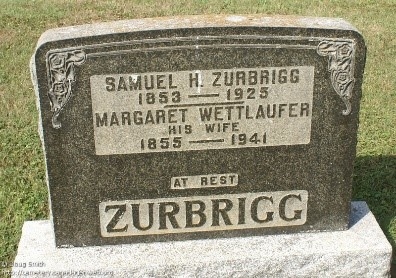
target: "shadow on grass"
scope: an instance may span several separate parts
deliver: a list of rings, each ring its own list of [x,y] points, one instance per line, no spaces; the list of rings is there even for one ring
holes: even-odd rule
[[[392,277],[396,277],[396,156],[361,156],[356,159],[354,170],[353,189],[353,200],[362,200],[367,202],[371,211],[372,211],[388,239],[393,247]]]

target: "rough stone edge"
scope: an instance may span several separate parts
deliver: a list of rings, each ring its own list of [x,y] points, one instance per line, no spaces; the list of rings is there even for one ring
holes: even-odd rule
[[[47,42],[61,40],[73,39],[82,37],[93,36],[151,30],[164,30],[184,28],[226,27],[249,27],[253,26],[266,27],[297,27],[304,28],[350,30],[358,32],[356,28],[344,19],[338,18],[316,17],[290,16],[246,15],[197,15],[193,16],[180,16],[124,20],[108,22],[89,24],[51,29],[43,33],[38,42],[37,49],[43,44]]]
[[[30,60],[30,70],[31,78],[35,95],[36,99],[36,108],[38,112],[38,132],[42,148],[43,154],[46,154],[46,151],[44,142],[43,125],[42,127],[41,109],[39,91],[39,89],[37,81],[37,75],[35,59],[35,55],[32,55],[31,59]],[[50,196],[48,193],[48,200],[50,216],[51,223],[53,223],[52,210],[52,205]],[[49,182],[48,171],[46,170],[45,173],[47,188],[48,192],[50,192]],[[48,169],[47,166],[46,155],[44,155],[44,157],[45,169]]]
[[[25,223],[15,263],[34,261],[47,263],[47,267],[28,268],[24,271],[64,271],[63,277],[76,277],[75,271],[85,273],[84,277],[97,277],[105,272],[115,271],[113,275],[103,275],[99,277],[360,277],[389,277],[392,248],[365,202],[352,202],[351,218],[352,226],[348,231],[266,236],[188,241],[144,243],[126,245],[71,248],[56,248],[53,239],[53,231],[49,221],[30,221]],[[43,277],[43,272],[36,276],[32,275],[28,277]],[[22,268],[14,267],[15,273]],[[17,275],[11,277],[23,277]]]

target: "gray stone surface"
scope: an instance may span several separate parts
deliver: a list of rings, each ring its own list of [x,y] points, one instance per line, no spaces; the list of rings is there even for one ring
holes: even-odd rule
[[[352,25],[341,19],[276,16],[226,16],[218,15],[135,20],[61,28],[47,31],[41,37],[32,60],[32,74],[40,109],[41,133],[46,161],[51,210],[57,246],[82,246],[288,233],[308,231],[345,230],[348,226],[352,184],[352,173],[356,150],[359,105],[365,58],[365,46],[362,36]],[[149,204],[153,205],[154,223],[150,222]],[[221,131],[208,132],[207,125],[219,127]],[[210,119],[201,113],[212,110]],[[183,188],[179,183],[185,179],[189,180]],[[222,177],[234,180],[221,183]]]
[[[14,267],[14,277],[22,277],[15,274],[19,271],[39,271],[36,277],[41,277],[45,274],[53,273],[55,278],[57,273],[82,273],[88,277],[93,273],[92,277],[349,277],[389,277],[390,262],[392,249],[365,202],[353,202],[351,212],[351,228],[346,231],[260,236],[238,238],[148,243],[139,243],[127,245],[78,248],[55,248],[53,232],[49,221],[25,222],[15,264],[20,266],[31,262],[42,263],[43,267]],[[77,275],[65,275],[61,277],[77,277]]]

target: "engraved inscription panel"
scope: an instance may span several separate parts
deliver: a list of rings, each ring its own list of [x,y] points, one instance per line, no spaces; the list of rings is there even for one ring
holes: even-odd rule
[[[291,191],[263,192],[206,196],[183,197],[103,202],[99,204],[101,235],[105,237],[131,236],[182,233],[225,230],[231,230],[286,226],[303,225],[307,218],[307,212],[308,192],[304,190],[295,190]]]
[[[238,180],[239,176],[235,173],[229,173],[225,174],[215,174],[199,175],[193,176],[171,177],[171,189],[181,190],[183,189],[202,188],[223,187],[238,186]]]
[[[314,66],[294,66],[296,67],[241,68],[167,72],[159,72],[106,75],[93,75],[90,79],[96,155],[102,155],[216,149],[306,144],[310,143],[314,73]]]

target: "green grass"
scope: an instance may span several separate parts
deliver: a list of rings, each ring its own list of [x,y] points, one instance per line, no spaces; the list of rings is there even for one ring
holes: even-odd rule
[[[301,0],[297,1],[261,0],[198,0],[194,1],[146,0],[125,1],[115,0],[102,2],[78,0],[73,1],[45,0],[28,1],[24,0],[0,0],[0,249],[0,262],[12,262],[15,255],[23,221],[48,218],[47,194],[43,156],[37,132],[37,123],[38,119],[28,65],[36,43],[41,33],[50,28],[103,21],[148,17],[195,14],[242,14],[249,13],[278,14],[290,14],[310,16],[342,17],[354,24],[364,35],[368,49],[368,53],[361,106],[358,152],[354,177],[354,199],[367,201],[391,243],[396,247],[396,117],[395,109],[396,97],[396,2],[392,0],[349,0],[317,1]]]

